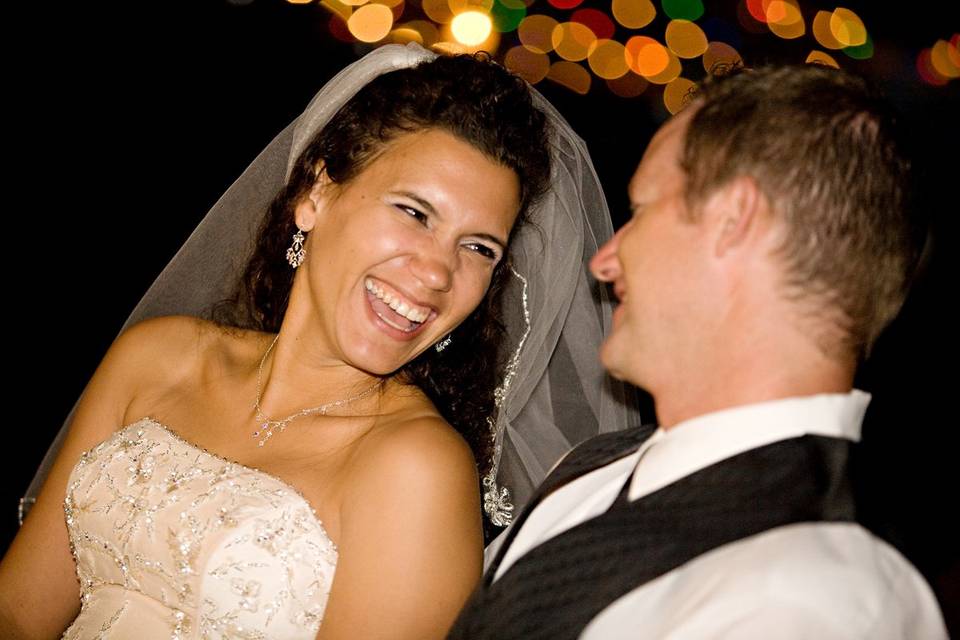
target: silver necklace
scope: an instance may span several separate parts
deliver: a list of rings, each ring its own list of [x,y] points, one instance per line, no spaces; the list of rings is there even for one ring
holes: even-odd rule
[[[263,414],[260,405],[262,390],[262,371],[266,358],[275,345],[279,337],[279,332],[263,356],[258,367],[257,382],[257,390],[255,403],[256,419],[261,426],[252,434],[254,438],[260,438],[258,446],[262,447],[276,430],[283,432],[290,422],[299,417],[314,414],[326,415],[328,410],[349,404],[368,395],[381,386],[384,381],[380,380],[370,387],[358,394],[344,399],[330,402],[311,408],[301,410],[281,420],[272,420]]]

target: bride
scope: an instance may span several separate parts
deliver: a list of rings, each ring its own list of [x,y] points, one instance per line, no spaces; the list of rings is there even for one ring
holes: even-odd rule
[[[503,526],[556,459],[583,437],[628,426],[622,390],[605,379],[594,354],[610,315],[603,291],[589,287],[583,263],[611,232],[602,194],[582,143],[543,98],[494,63],[469,56],[436,57],[415,46],[380,48],[335,77],[218,202],[140,303],[82,394],[25,500],[34,505],[0,567],[0,632],[8,637],[63,637],[442,638],[481,574],[483,512],[489,528]]]

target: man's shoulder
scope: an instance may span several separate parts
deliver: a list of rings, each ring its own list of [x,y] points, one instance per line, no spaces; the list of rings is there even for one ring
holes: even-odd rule
[[[654,635],[693,637],[706,629],[714,628],[713,637],[814,637],[848,637],[852,638],[901,637],[896,630],[906,627],[929,630],[929,634],[915,636],[937,638],[943,622],[935,599],[923,577],[898,551],[856,523],[817,523],[785,525],[720,547],[698,557],[623,596],[595,619],[585,639],[622,637],[612,630],[637,629],[637,623]],[[750,635],[766,628],[767,636]],[[728,635],[716,631],[726,627]]]

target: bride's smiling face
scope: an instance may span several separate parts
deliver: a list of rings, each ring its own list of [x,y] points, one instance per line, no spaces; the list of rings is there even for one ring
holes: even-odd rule
[[[299,268],[291,295],[291,307],[306,302],[321,348],[327,348],[331,357],[373,374],[385,374],[396,370],[441,339],[467,317],[482,300],[490,284],[494,268],[505,256],[506,244],[519,210],[520,189],[515,172],[498,164],[470,144],[442,130],[430,129],[401,135],[390,142],[361,172],[345,184],[332,184],[324,176],[296,207],[297,225],[307,233],[305,261]]]

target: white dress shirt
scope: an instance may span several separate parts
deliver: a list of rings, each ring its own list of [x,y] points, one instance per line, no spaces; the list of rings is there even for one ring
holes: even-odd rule
[[[620,638],[917,638],[947,638],[944,624],[934,596],[924,579],[896,550],[855,523],[801,523],[773,529],[714,549],[622,596],[595,617],[580,637],[589,640],[614,640]],[[506,553],[495,575],[496,580],[530,549],[609,508],[631,473],[629,500],[635,500],[706,467],[743,452],[775,442],[810,434],[858,441],[869,394],[856,390],[848,394],[830,394],[786,399],[732,408],[693,418],[666,430],[658,429],[636,452],[580,477],[550,494],[531,512]],[[488,561],[495,555],[500,542],[496,541],[487,550]]]

